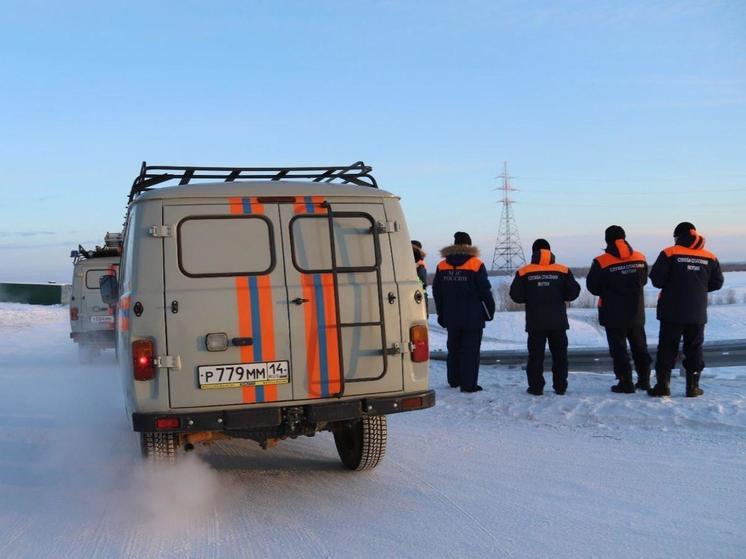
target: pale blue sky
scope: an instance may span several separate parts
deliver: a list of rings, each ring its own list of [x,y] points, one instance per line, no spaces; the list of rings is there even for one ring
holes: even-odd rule
[[[141,162],[257,165],[346,163],[361,159],[373,165],[380,185],[401,195],[413,236],[423,241],[432,258],[458,228],[470,232],[489,262],[499,217],[495,177],[506,159],[518,187],[516,213],[525,247],[537,236],[547,236],[562,261],[586,265],[601,246],[602,229],[611,222],[625,225],[631,242],[655,256],[679,220],[693,220],[723,260],[746,260],[746,2],[511,2],[37,2],[0,2],[0,121],[1,125],[0,280],[68,280],[71,270],[67,254],[79,242],[92,243],[121,224],[127,190]]]

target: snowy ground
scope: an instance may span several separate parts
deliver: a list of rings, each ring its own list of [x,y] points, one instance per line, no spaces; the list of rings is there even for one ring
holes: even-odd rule
[[[0,304],[0,558],[96,557],[398,557],[678,557],[744,557],[746,543],[746,378],[723,369],[703,382],[706,393],[701,399],[683,399],[683,380],[675,378],[673,399],[653,400],[641,394],[619,396],[609,393],[610,375],[571,373],[568,395],[526,396],[521,370],[485,368],[481,374],[482,393],[467,396],[445,386],[443,364],[432,364],[432,384],[440,398],[435,409],[390,417],[389,453],[377,470],[359,475],[341,469],[329,434],[285,443],[267,452],[247,440],[214,445],[174,468],[150,471],[138,463],[136,443],[126,424],[111,355],[101,365],[77,366],[74,346],[67,338],[67,309]]]

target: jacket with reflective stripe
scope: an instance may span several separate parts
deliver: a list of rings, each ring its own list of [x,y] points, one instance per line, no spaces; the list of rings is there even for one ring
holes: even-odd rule
[[[644,286],[647,282],[648,268],[645,257],[642,253],[636,251],[622,238],[607,246],[605,252],[594,259],[586,280],[586,286],[591,293],[599,297],[598,303],[599,321],[603,327],[631,327],[645,325]]]
[[[569,328],[566,310],[566,302],[576,299],[580,292],[580,286],[574,278],[572,273],[566,266],[555,263],[554,255],[548,250],[541,250],[533,253],[531,263],[521,268],[517,271],[510,288],[510,296],[516,303],[525,303],[526,331],[564,330]]]
[[[483,329],[486,320],[491,320],[495,311],[495,304],[485,266],[481,260],[476,256],[477,252],[475,248],[468,245],[454,245],[441,251],[446,258],[439,263],[432,285],[432,289],[439,321],[448,329]]]
[[[659,255],[650,272],[650,279],[654,286],[661,289],[657,306],[657,316],[660,321],[682,324],[705,324],[707,320],[707,293],[721,288],[724,281],[719,262],[714,254],[704,249],[705,240],[693,229],[689,235],[677,238],[676,244],[663,250]]]

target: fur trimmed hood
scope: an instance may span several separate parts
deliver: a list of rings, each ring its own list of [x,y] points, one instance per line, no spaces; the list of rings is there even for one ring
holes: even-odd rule
[[[476,246],[470,245],[448,245],[450,246],[443,247],[440,251],[441,256],[444,258],[451,256],[465,256],[474,257],[479,256],[479,250]]]

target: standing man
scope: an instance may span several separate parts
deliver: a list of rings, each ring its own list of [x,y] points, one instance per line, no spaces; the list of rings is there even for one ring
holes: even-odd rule
[[[648,267],[643,253],[634,251],[626,239],[625,231],[619,225],[612,225],[605,230],[606,251],[594,259],[586,279],[587,290],[599,297],[598,303],[599,323],[605,327],[609,349],[618,383],[611,387],[611,391],[617,393],[634,393],[636,388],[643,390],[649,390],[650,369],[651,359],[648,352],[645,330],[644,287],[648,278]],[[627,350],[628,341],[637,374],[637,384],[633,383],[629,354]]]
[[[529,354],[527,366],[528,393],[537,396],[542,395],[545,382],[543,376],[545,347],[548,342],[552,358],[553,388],[556,394],[561,395],[565,394],[568,382],[567,336],[566,331],[569,327],[566,310],[566,303],[577,298],[580,293],[580,287],[568,267],[556,263],[549,244],[545,239],[538,239],[533,243],[531,263],[518,270],[510,287],[510,297],[517,303],[525,303],[526,329],[528,336],[527,342]]]
[[[675,244],[660,253],[650,272],[651,283],[661,290],[657,307],[657,317],[660,322],[660,329],[656,365],[656,386],[647,392],[652,397],[670,396],[670,377],[679,349],[679,344],[683,335],[683,366],[686,372],[686,397],[698,397],[704,392],[699,386],[700,375],[705,365],[703,358],[704,327],[707,321],[707,293],[720,289],[724,282],[719,262],[714,254],[704,249],[705,239],[698,234],[694,225],[688,222],[681,222],[673,232]]]
[[[426,255],[425,251],[423,250],[421,242],[416,240],[412,240],[411,243],[413,249],[413,253],[417,274],[425,294],[427,287],[427,271],[424,259],[425,259]]]
[[[471,245],[471,237],[465,232],[456,232],[454,236],[454,244],[441,249],[441,255],[445,258],[438,265],[432,286],[438,319],[438,324],[447,329],[447,372],[448,382],[451,387],[460,387],[461,392],[471,393],[483,390],[478,384],[479,355],[483,329],[486,321],[493,320],[495,305],[485,266],[478,256],[479,252],[477,248]]]
[[[422,286],[422,292],[424,297],[426,316],[429,316],[429,299],[427,289],[427,271],[424,259],[426,254],[422,247],[421,241],[413,240],[411,242],[417,275]]]

